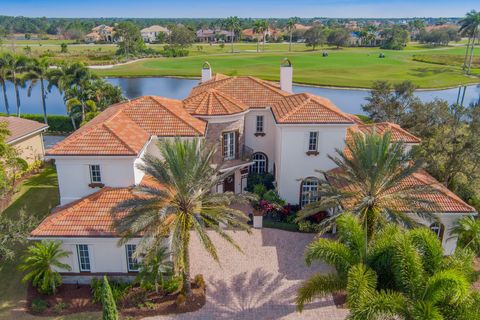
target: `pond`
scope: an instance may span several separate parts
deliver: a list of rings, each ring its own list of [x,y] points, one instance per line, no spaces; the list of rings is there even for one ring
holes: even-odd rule
[[[121,87],[126,97],[131,98],[146,95],[156,95],[171,98],[182,99],[188,96],[190,91],[198,82],[198,80],[161,77],[146,77],[144,78],[106,78],[108,82]],[[302,86],[298,85],[293,87],[296,93],[307,92],[326,97],[334,103],[341,109],[346,112],[358,114],[363,113],[361,105],[365,103],[365,99],[368,95],[368,90],[326,88]],[[20,89],[21,113],[42,113],[40,86],[36,85],[33,89],[29,98],[27,95],[27,86]],[[452,89],[426,91],[419,91],[416,93],[422,101],[430,101],[436,98],[444,99],[451,103],[456,102],[459,90],[457,87]],[[64,115],[66,112],[62,96],[55,87],[47,96],[47,113],[55,115]],[[480,100],[480,85],[470,85],[465,88],[464,104],[467,105]],[[7,83],[7,93],[11,112],[14,113],[16,109],[16,102],[14,89],[12,83]],[[0,112],[6,112],[3,98],[0,94]]]

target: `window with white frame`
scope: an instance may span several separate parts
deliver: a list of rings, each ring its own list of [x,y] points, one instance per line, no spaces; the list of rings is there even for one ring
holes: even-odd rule
[[[224,160],[228,160],[235,159],[235,150],[236,148],[235,143],[236,145],[235,136],[235,132],[225,132],[227,133],[223,133],[223,152]]]
[[[259,152],[253,154],[252,159],[254,163],[250,168],[251,173],[257,173],[259,174],[267,172],[267,156],[263,153]]]
[[[264,131],[264,116],[260,115],[256,117],[256,133],[263,133]]]
[[[430,230],[435,233],[435,234],[441,242],[443,239],[444,229],[444,225],[440,223],[436,222],[430,225]]]
[[[318,151],[318,132],[314,131],[315,132],[309,132],[308,150],[309,151]]]
[[[100,167],[100,165],[90,165],[89,167],[90,173],[90,177],[91,183],[101,183],[102,181]]]
[[[126,254],[128,271],[130,272],[134,272],[138,271],[138,263],[137,259],[134,258],[134,254],[136,249],[136,245],[132,244],[128,244],[125,246],[126,250]]]
[[[79,270],[82,272],[90,272],[91,270],[91,264],[88,245],[83,244],[79,244],[78,246],[77,244],[77,251],[79,266]]]
[[[303,180],[301,184],[300,197],[300,204],[302,207],[310,203],[318,201],[318,194],[319,180],[316,178],[308,178],[304,180]]]

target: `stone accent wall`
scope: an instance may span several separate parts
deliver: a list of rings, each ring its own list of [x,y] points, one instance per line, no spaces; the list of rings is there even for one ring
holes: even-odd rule
[[[213,123],[209,122],[208,124],[206,136],[206,141],[208,145],[216,145],[217,151],[214,157],[214,162],[218,164],[223,163],[222,137],[222,133],[232,131],[237,131],[239,135],[238,138],[238,149],[240,153],[243,148],[245,142],[244,131],[244,117],[236,121],[221,123]]]

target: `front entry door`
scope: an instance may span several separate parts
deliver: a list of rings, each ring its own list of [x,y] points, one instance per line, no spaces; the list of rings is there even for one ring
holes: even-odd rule
[[[235,192],[235,175],[233,174],[224,179],[224,183],[223,188],[224,192]]]

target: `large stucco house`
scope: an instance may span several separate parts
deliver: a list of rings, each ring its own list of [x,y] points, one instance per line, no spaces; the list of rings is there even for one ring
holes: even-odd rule
[[[147,96],[113,105],[50,150],[47,157],[55,160],[59,182],[61,203],[31,234],[32,239],[58,239],[71,254],[65,261],[73,268],[70,273],[64,273],[65,281],[85,281],[93,275],[103,274],[133,276],[137,266],[131,255],[139,239],[134,239],[125,245],[118,246],[118,235],[112,227],[111,209],[121,201],[133,197],[132,186],[153,182],[135,167],[146,153],[158,155],[156,143],[159,139],[178,137],[185,138],[200,137],[219,147],[214,162],[222,170],[232,171],[231,175],[215,188],[214,192],[232,191],[238,193],[245,192],[248,173],[273,173],[278,194],[291,204],[305,205],[317,199],[315,191],[320,181],[317,170],[334,170],[334,164],[327,156],[334,154],[336,148],[343,148],[352,131],[366,132],[373,129],[373,125],[365,125],[355,116],[343,112],[328,99],[305,93],[294,94],[292,90],[292,66],[287,63],[280,67],[280,85],[252,77],[242,76],[231,77],[219,74],[213,76],[209,64],[204,65],[201,81],[184,100]],[[450,237],[451,226],[459,217],[476,214],[475,210],[439,183],[426,172],[422,171],[402,183],[409,184],[433,184],[438,191],[435,195],[425,195],[439,204],[434,210],[442,222],[431,226],[441,239],[446,254],[451,254],[456,246],[456,239]],[[411,146],[420,143],[419,139],[396,125],[388,123],[375,124],[377,132],[391,131],[394,138]],[[408,212],[409,208],[399,208]]]

